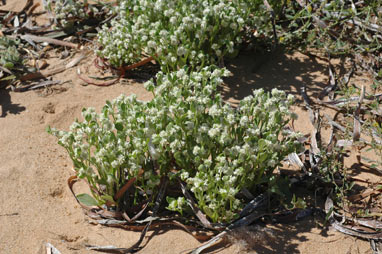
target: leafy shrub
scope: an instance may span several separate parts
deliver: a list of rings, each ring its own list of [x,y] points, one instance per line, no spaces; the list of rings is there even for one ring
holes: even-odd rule
[[[17,64],[21,64],[22,60],[21,56],[18,50],[18,46],[19,42],[18,40],[14,40],[4,36],[0,38],[0,66],[10,69],[14,68]]]
[[[109,4],[98,1],[97,5],[93,4],[89,4],[87,0],[82,1],[72,0],[48,0],[47,3],[46,8],[50,11],[55,14],[55,18],[59,25],[65,29],[69,29],[83,21],[87,20],[91,18],[102,18],[104,11],[109,12],[110,8]]]
[[[101,48],[98,52],[100,56],[106,58],[114,67],[134,63],[140,60],[143,54],[148,54],[157,60],[162,67],[163,71],[177,70],[187,64],[190,68],[203,67],[216,62],[216,58],[220,59],[226,55],[233,55],[237,53],[235,45],[242,41],[242,33],[245,25],[251,22],[250,11],[257,1],[237,0],[214,0],[202,1],[192,0],[180,1],[172,0],[168,1],[154,0],[123,0],[117,9],[118,17],[112,21],[110,27],[106,25],[98,35]]]
[[[380,33],[377,28],[381,26],[381,14],[380,10],[382,6],[381,1],[369,1],[355,5],[352,1],[345,1],[337,0],[327,1],[313,0],[305,3],[306,5],[300,6],[294,1],[289,1],[285,2],[284,11],[280,16],[278,33],[280,37],[280,42],[289,47],[298,45],[310,49],[315,48],[321,50],[323,49],[332,55],[346,55],[363,54],[368,52],[375,53],[379,52],[381,48],[380,43],[381,38]]]
[[[284,92],[274,89],[271,94],[258,90],[241,101],[240,107],[236,109],[225,103],[216,91],[227,71],[223,69],[214,69],[209,67],[187,75],[184,69],[167,74],[157,73],[155,85],[153,80],[145,84],[146,89],[154,94],[154,98],[148,102],[138,101],[134,95],[127,97],[122,95],[111,102],[107,102],[100,114],[96,114],[93,108],[83,110],[84,122],[74,122],[69,132],[53,130],[49,131],[59,138],[59,144],[66,148],[73,162],[79,177],[87,179],[95,198],[100,205],[111,199],[120,188],[132,177],[137,177],[137,196],[147,193],[155,195],[161,177],[166,176],[172,179],[181,178],[195,197],[200,208],[214,222],[224,222],[231,221],[244,205],[243,200],[236,196],[244,188],[252,189],[271,176],[275,168],[286,155],[294,151],[300,146],[296,134],[289,135],[283,129],[291,117],[296,117],[288,109],[293,100],[292,96],[286,96]],[[183,198],[176,199],[168,197],[169,204],[168,209],[181,212],[185,203]]]

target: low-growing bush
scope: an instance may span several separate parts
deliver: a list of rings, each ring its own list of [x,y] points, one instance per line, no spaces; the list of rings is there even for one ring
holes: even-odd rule
[[[46,6],[47,10],[54,14],[55,20],[59,26],[67,30],[71,29],[82,22],[86,21],[90,19],[94,19],[103,20],[105,12],[111,14],[113,13],[111,5],[106,2],[98,1],[97,0],[97,4],[89,4],[87,0],[80,1],[76,0],[48,0]]]
[[[117,67],[134,63],[141,60],[143,53],[152,56],[161,66],[163,71],[173,71],[187,64],[191,68],[200,68],[215,63],[224,56],[237,54],[236,45],[241,42],[245,25],[254,21],[249,12],[257,6],[259,1],[236,0],[217,0],[199,1],[195,0],[175,1],[147,0],[143,1],[133,0],[123,0],[116,11],[118,15],[116,19],[112,20],[110,26],[105,26],[98,36],[101,47],[97,54],[108,60],[112,65]]]
[[[59,138],[59,144],[66,148],[73,162],[78,176],[87,180],[91,188],[96,204],[101,205],[110,202],[118,206],[121,200],[113,200],[117,191],[131,178],[136,177],[136,192],[134,196],[137,202],[151,195],[156,195],[161,177],[167,177],[175,183],[180,179],[185,182],[195,198],[200,209],[214,222],[230,222],[246,204],[237,194],[244,188],[253,190],[272,176],[275,169],[283,158],[300,147],[297,134],[282,130],[290,120],[296,116],[288,110],[293,100],[292,96],[274,88],[270,94],[260,89],[242,100],[238,108],[234,108],[223,101],[216,89],[228,71],[221,69],[213,69],[208,67],[188,75],[184,69],[166,74],[158,73],[155,81],[151,80],[145,84],[146,89],[154,94],[154,98],[149,102],[138,101],[134,95],[127,97],[122,95],[111,102],[107,102],[99,115],[91,108],[83,110],[84,122],[75,121],[68,132],[51,129],[50,132]],[[169,202],[168,209],[182,212],[186,203],[183,198],[166,197]]]
[[[16,65],[21,64],[22,60],[22,58],[18,50],[18,46],[19,42],[18,40],[11,39],[7,37],[3,36],[4,37],[0,37],[0,66],[10,69],[14,68]]]

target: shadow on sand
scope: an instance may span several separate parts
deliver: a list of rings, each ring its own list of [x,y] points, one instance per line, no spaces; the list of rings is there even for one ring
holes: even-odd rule
[[[5,117],[9,114],[18,114],[26,109],[24,106],[20,106],[20,104],[16,104],[12,103],[10,94],[10,90],[6,89],[0,89],[0,107],[1,111],[0,118],[4,118]]]
[[[322,60],[318,60],[314,57],[308,56],[298,52],[292,53],[288,53],[280,49],[276,51],[267,53],[262,53],[251,51],[244,51],[236,58],[226,63],[226,68],[232,72],[233,76],[226,78],[225,83],[221,91],[224,99],[229,101],[235,104],[246,96],[251,95],[253,90],[261,88],[269,91],[276,88],[295,95],[300,94],[302,86],[305,86],[307,91],[310,96],[316,97],[327,84],[327,79],[328,65]]]
[[[271,228],[264,228],[255,225],[242,228],[231,233],[229,240],[237,245],[240,251],[252,253],[266,254],[283,253],[301,253],[297,248],[299,243],[304,242],[309,240],[304,236],[299,236],[300,233],[310,232],[314,225],[314,220],[305,220],[297,223],[283,224],[273,224]]]
[[[201,252],[212,254],[219,253],[232,245],[234,245],[233,249],[230,249],[236,253],[253,253],[264,254],[287,253],[296,254],[301,253],[298,248],[300,243],[310,240],[301,234],[311,232],[313,228],[317,228],[317,221],[312,217],[298,222],[275,224],[269,224],[269,227],[259,226],[257,222],[253,225],[239,228],[232,231],[222,240]],[[154,237],[165,233],[170,230],[178,228],[173,226],[155,228],[150,236],[146,239],[146,243],[142,247],[143,250],[150,240]],[[327,232],[324,228],[319,234],[323,236],[327,236]],[[180,254],[186,254],[191,252],[191,249],[180,251]],[[199,244],[202,245],[203,241]]]

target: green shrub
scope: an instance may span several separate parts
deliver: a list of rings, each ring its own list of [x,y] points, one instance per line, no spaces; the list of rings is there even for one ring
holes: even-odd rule
[[[114,66],[128,65],[141,60],[143,54],[148,54],[158,61],[164,71],[177,70],[185,65],[194,68],[207,66],[226,55],[237,55],[236,45],[241,42],[245,25],[251,22],[250,11],[257,1],[239,0],[217,0],[202,1],[192,0],[180,1],[172,0],[168,1],[156,0],[126,0],[121,2],[117,9],[118,17],[112,21],[110,26],[105,26],[98,36],[101,47],[98,53],[101,57],[105,58]]]
[[[187,75],[184,69],[166,74],[158,73],[155,81],[150,81],[145,84],[146,89],[154,94],[154,98],[148,102],[138,101],[134,95],[127,97],[123,95],[105,105],[101,114],[96,114],[94,109],[83,110],[84,122],[74,122],[69,132],[49,130],[59,138],[59,144],[67,149],[79,177],[87,179],[93,191],[93,196],[100,205],[111,199],[120,188],[132,177],[136,177],[137,195],[144,193],[155,195],[161,176],[167,176],[171,179],[179,178],[185,182],[197,201],[199,207],[213,222],[227,222],[232,220],[245,203],[236,195],[244,188],[252,189],[273,175],[273,171],[284,157],[301,146],[297,140],[298,134],[290,135],[283,129],[291,117],[296,117],[288,109],[293,100],[292,96],[286,96],[284,92],[274,89],[271,94],[259,89],[241,101],[239,108],[235,109],[223,101],[217,89],[227,71],[223,69],[214,69],[209,67]],[[168,209],[181,212],[185,203],[183,198],[176,199],[168,197],[169,204]],[[139,173],[142,168],[144,173]]]
[[[17,64],[21,64],[22,60],[22,58],[18,50],[18,46],[19,42],[18,40],[14,40],[4,36],[0,38],[0,66],[10,69],[14,68]]]
[[[78,0],[48,0],[47,2],[46,9],[51,12],[55,15],[55,19],[59,26],[67,30],[69,30],[80,23],[90,19],[97,19],[100,21],[104,19],[104,14],[107,13],[110,15],[113,14],[113,9],[111,5],[106,2],[98,1],[97,0],[97,4],[89,4],[87,0],[80,1]]]

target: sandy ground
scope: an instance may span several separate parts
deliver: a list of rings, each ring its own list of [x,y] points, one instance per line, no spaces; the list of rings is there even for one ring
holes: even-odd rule
[[[152,96],[145,91],[141,82],[125,80],[111,87],[82,86],[83,82],[76,77],[76,69],[74,68],[57,75],[52,78],[66,82],[52,90],[31,91],[20,93],[0,90],[1,111],[0,124],[0,184],[1,188],[0,201],[0,253],[44,253],[43,244],[49,241],[63,253],[92,253],[84,248],[84,244],[103,245],[113,245],[121,247],[128,247],[138,239],[139,233],[89,224],[66,185],[67,178],[73,174],[71,161],[64,150],[57,143],[56,138],[46,133],[46,127],[50,126],[66,130],[76,118],[81,118],[81,108],[92,106],[99,111],[107,99],[112,99],[123,93],[128,95],[134,93],[142,100],[149,100]],[[325,62],[313,60],[299,53],[289,54],[282,53],[269,56],[259,67],[252,63],[257,61],[255,54],[244,54],[227,65],[234,75],[226,80],[226,84],[222,89],[226,100],[235,103],[255,88],[262,87],[269,89],[276,87],[297,95],[302,85],[306,85],[310,95],[314,95],[327,81]],[[240,253],[244,251],[256,253],[371,253],[368,242],[349,237],[333,231],[326,231],[316,226],[313,218],[294,224],[271,225],[273,238],[266,234],[259,235],[258,230],[251,230],[235,239],[232,246],[221,245],[211,251],[222,253]],[[162,228],[150,233],[142,253],[181,253],[201,244],[187,233],[178,229]],[[307,113],[297,104],[295,110],[301,115],[295,127],[307,134],[311,128]],[[92,69],[91,56],[78,66],[84,71]],[[49,59],[52,68],[65,64],[65,60]],[[247,244],[238,241],[247,238]]]
[[[106,101],[114,98],[123,93],[127,95],[134,93],[142,100],[148,100],[152,97],[143,87],[142,80],[124,80],[110,87],[83,86],[83,82],[76,76],[76,67],[54,76],[52,80],[62,80],[63,84],[49,89],[19,93],[0,89],[0,254],[25,253],[46,253],[44,243],[50,243],[63,253],[97,253],[85,249],[85,244],[100,245],[112,245],[120,247],[129,247],[138,240],[140,233],[90,224],[65,183],[73,173],[71,161],[64,149],[57,144],[56,138],[46,133],[46,127],[51,126],[60,129],[67,129],[76,118],[81,118],[82,107],[94,107],[99,111]],[[298,53],[277,53],[270,55],[261,55],[247,52],[227,64],[233,74],[222,88],[223,96],[226,100],[234,104],[257,88],[271,89],[275,87],[296,95],[300,101],[299,94],[302,86],[306,86],[309,95],[316,96],[327,83],[327,62]],[[231,244],[222,244],[210,250],[210,253],[371,253],[369,243],[331,230],[324,230],[318,227],[314,217],[297,223],[270,225],[268,231],[253,227],[235,233]],[[145,246],[140,253],[183,253],[201,244],[190,235],[180,229],[163,227],[150,232],[144,241]],[[304,133],[310,133],[311,127],[307,113],[298,102],[294,108],[299,115],[299,119],[295,124],[296,128]],[[93,74],[92,55],[80,63],[79,67],[89,74]],[[47,68],[55,68],[68,62],[70,60],[59,60],[53,52]],[[368,172],[361,172],[365,178],[377,182],[381,178]],[[354,163],[354,157],[346,162],[351,167]],[[86,190],[86,186],[78,186],[79,191]]]

